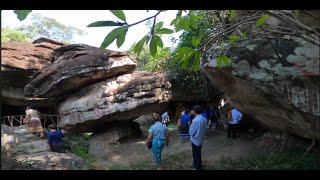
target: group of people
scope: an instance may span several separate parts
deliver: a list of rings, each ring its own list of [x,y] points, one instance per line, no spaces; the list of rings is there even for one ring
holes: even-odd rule
[[[207,125],[207,119],[201,114],[202,110],[201,106],[197,105],[193,107],[191,112],[194,117],[191,123],[191,119],[188,114],[190,110],[186,109],[185,111],[181,118],[182,118],[183,123],[181,123],[180,128],[182,131],[181,136],[190,137],[192,147],[193,157],[193,162],[192,167],[197,170],[202,170],[201,155],[201,148],[205,137],[205,133]],[[161,156],[162,151],[165,145],[169,146],[169,131],[166,123],[168,122],[169,117],[166,111],[160,119],[160,115],[156,113],[153,113],[153,120],[156,122],[151,126],[149,130],[149,134],[146,140],[141,143],[147,145],[152,141],[152,150],[156,163],[158,170],[162,169]]]
[[[30,106],[29,105],[26,109],[26,115],[23,121],[24,125],[25,124],[29,131],[31,131],[33,134],[38,135],[42,138],[44,137],[44,129],[40,120],[39,114],[38,110],[34,109]],[[64,136],[64,132],[62,129],[61,131],[57,129],[57,127],[53,124],[48,125],[47,141],[49,148],[52,152],[63,152],[65,151],[65,147],[63,141]]]
[[[208,112],[202,109],[201,105],[195,105],[191,110],[184,107],[178,122],[178,128],[181,140],[183,142],[190,139],[191,143],[193,158],[193,162],[191,166],[195,170],[202,170],[202,162],[201,153],[202,145],[204,141],[207,127],[215,123],[215,118],[218,118],[216,111],[210,111]],[[167,111],[160,115],[156,113],[153,113],[152,117],[155,123],[150,127],[147,139],[141,143],[149,146],[152,150],[158,171],[162,169],[161,154],[164,147],[169,145],[169,131],[167,126],[170,120]],[[53,152],[66,152],[63,141],[64,135],[64,130],[59,131],[53,123],[48,126],[47,140],[49,148]],[[42,126],[39,116],[39,112],[29,106],[26,109],[26,116],[23,122],[26,126],[33,134],[37,134],[41,137],[44,137],[44,129]],[[233,140],[236,138],[237,125],[242,118],[242,113],[236,109],[231,107],[227,107],[229,125],[227,130],[229,139],[232,135]]]
[[[182,143],[190,139],[192,148],[193,160],[191,167],[195,170],[202,170],[202,162],[201,153],[202,145],[204,141],[206,133],[207,128],[215,128],[216,124],[218,120],[218,114],[216,110],[211,105],[208,111],[204,110],[200,105],[196,105],[191,109],[183,108],[181,115],[178,121],[178,129],[180,137]],[[162,151],[165,145],[169,146],[169,131],[167,125],[168,125],[169,117],[167,111],[160,117],[158,113],[153,113],[153,119],[156,123],[149,128],[149,134],[147,139],[141,143],[147,145],[152,141],[152,150],[156,163],[158,170],[162,169],[161,156]],[[228,122],[227,137],[235,139],[236,135],[237,127],[239,122],[242,118],[242,113],[236,109],[232,107],[227,107],[228,115]]]

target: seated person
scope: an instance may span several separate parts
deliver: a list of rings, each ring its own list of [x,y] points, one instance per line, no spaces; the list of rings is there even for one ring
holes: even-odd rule
[[[64,131],[57,130],[57,128],[54,124],[50,124],[48,127],[49,132],[48,133],[47,138],[48,136],[48,144],[52,152],[57,152],[61,153],[66,151],[65,150],[63,140],[62,138],[64,138]]]

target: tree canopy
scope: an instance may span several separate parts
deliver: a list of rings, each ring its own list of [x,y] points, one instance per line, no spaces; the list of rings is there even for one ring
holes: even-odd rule
[[[67,26],[63,24],[52,18],[45,17],[40,14],[33,14],[32,17],[32,21],[31,25],[25,25],[17,27],[16,29],[21,32],[25,34],[33,40],[35,40],[41,37],[43,37],[51,39],[62,42],[67,42],[71,43],[74,42],[74,36],[77,35],[84,35],[85,33],[84,31],[78,28],[71,26]]]
[[[20,32],[15,29],[7,27],[3,27],[5,28],[1,28],[1,42],[30,42],[31,40],[31,39],[27,34]]]

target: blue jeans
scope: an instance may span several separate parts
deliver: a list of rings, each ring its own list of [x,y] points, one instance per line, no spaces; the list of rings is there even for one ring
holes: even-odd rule
[[[161,154],[163,149],[166,142],[166,140],[164,139],[158,139],[154,138],[152,144],[152,149],[156,163],[157,165],[161,165]]]

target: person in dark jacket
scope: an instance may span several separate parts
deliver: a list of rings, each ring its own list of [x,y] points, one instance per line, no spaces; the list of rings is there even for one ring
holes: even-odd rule
[[[181,143],[181,144],[186,141],[186,140],[190,138],[189,129],[189,128],[191,124],[190,111],[189,109],[185,109],[185,113],[182,115],[180,121],[179,119],[178,127],[180,135]]]
[[[54,124],[50,124],[48,127],[49,132],[48,133],[47,135],[48,139],[48,144],[52,152],[58,152],[60,153],[65,152],[64,142],[63,141],[64,135],[64,131],[57,130],[57,128]]]

